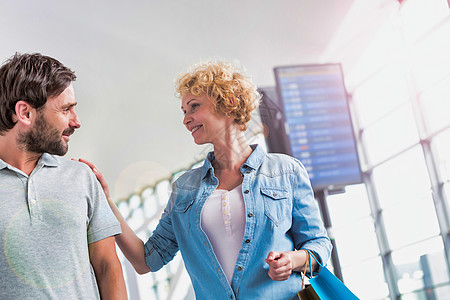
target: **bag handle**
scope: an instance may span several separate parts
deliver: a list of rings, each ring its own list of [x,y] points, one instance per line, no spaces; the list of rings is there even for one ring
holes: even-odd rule
[[[305,249],[301,249],[307,252],[307,261],[309,257],[310,273],[310,278],[314,277],[313,276],[312,274],[312,270],[311,265],[312,267],[311,256],[312,256],[316,262],[317,262],[319,266],[323,268],[323,266],[315,256],[311,250]],[[305,269],[306,271],[306,267],[305,265]]]
[[[304,286],[305,277],[307,268],[308,266],[308,261],[310,265],[310,260],[311,260],[308,250],[304,249],[301,250],[304,251],[306,256],[306,260],[305,262],[303,271],[302,276],[302,281],[301,290],[303,290]]]
[[[323,266],[315,256],[312,252],[313,251],[307,250],[306,250],[310,255],[311,256],[312,256],[319,265],[319,266],[323,267]]]

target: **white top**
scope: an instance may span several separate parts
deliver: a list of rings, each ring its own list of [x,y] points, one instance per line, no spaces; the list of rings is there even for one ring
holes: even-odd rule
[[[241,246],[244,234],[245,224],[245,206],[241,188],[241,184],[230,191],[216,189],[206,201],[201,214],[201,226],[208,237],[211,243],[216,256],[230,284],[236,262]]]

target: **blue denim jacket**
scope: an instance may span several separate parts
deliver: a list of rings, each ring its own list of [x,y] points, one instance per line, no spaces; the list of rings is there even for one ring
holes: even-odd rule
[[[146,261],[151,270],[156,271],[173,259],[179,249],[191,279],[197,299],[296,299],[296,293],[301,287],[301,275],[295,271],[286,281],[273,281],[268,275],[268,266],[264,261],[270,251],[288,251],[304,248],[315,252],[323,263],[329,259],[332,245],[326,234],[306,171],[299,161],[286,155],[276,154],[267,154],[260,146],[251,146],[254,150],[246,162],[240,169],[243,175],[242,190],[245,206],[246,219],[244,236],[235,266],[231,284],[229,284],[207,236],[201,228],[201,211],[206,200],[218,185],[218,180],[214,175],[212,164],[214,153],[210,152],[202,167],[188,171],[174,182],[171,197],[159,224],[145,245]]]

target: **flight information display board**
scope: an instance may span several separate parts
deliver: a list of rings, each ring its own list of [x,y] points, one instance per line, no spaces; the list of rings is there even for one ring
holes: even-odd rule
[[[308,171],[313,188],[317,190],[328,188],[332,186],[342,186],[362,182],[362,177],[351,118],[348,105],[347,94],[344,83],[341,64],[317,64],[315,65],[302,65],[278,67],[274,68],[278,97],[282,100],[287,127],[292,156],[299,159]]]

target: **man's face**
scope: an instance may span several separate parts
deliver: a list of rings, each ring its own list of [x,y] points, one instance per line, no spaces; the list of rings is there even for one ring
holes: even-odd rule
[[[18,142],[23,146],[26,151],[36,153],[47,153],[64,156],[68,150],[68,142],[72,133],[81,126],[80,122],[74,108],[77,103],[75,100],[73,86],[69,85],[59,96],[48,99],[44,107],[38,113],[34,125],[30,130],[19,135]]]

